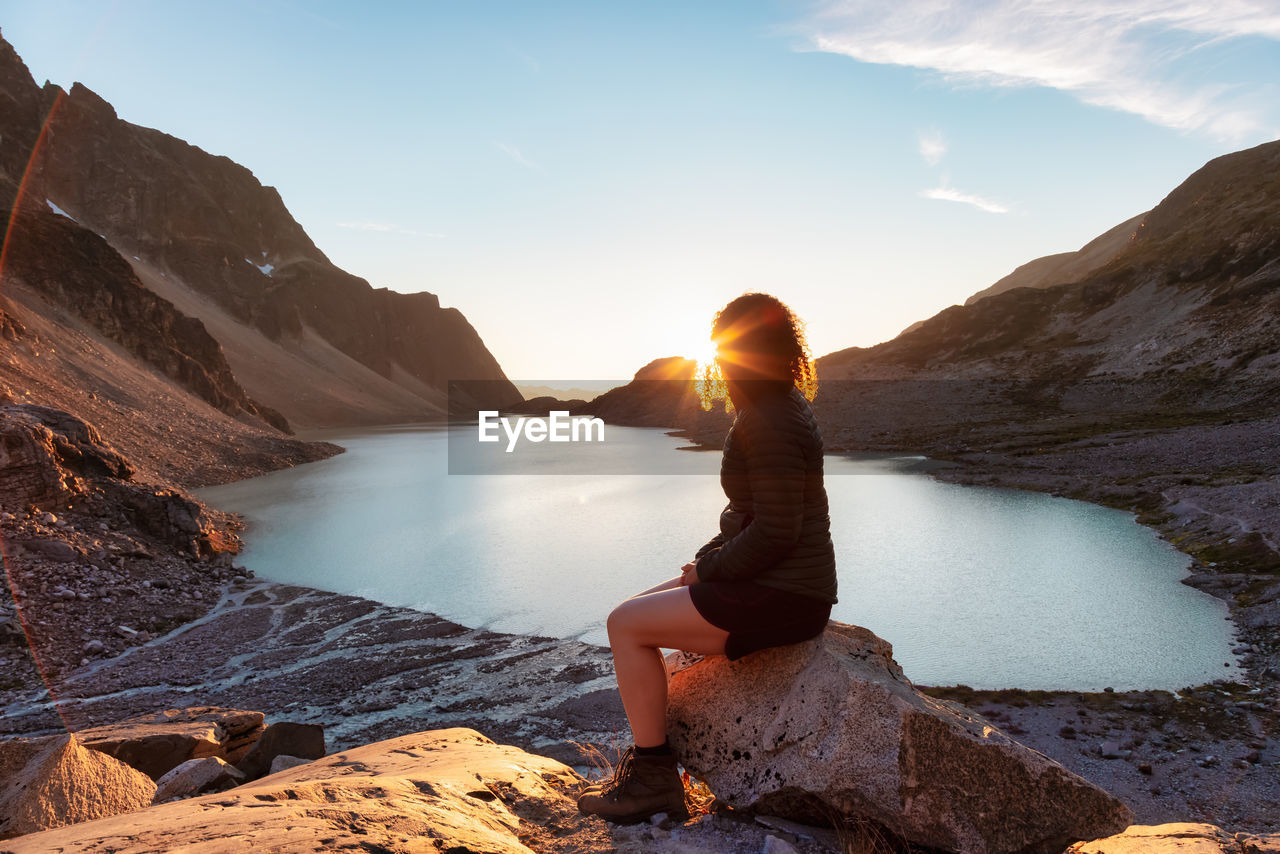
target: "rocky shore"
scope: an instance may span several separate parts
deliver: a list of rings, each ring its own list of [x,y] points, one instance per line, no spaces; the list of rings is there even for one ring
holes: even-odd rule
[[[324,725],[331,749],[341,750],[434,728],[469,727],[499,741],[588,770],[579,742],[614,750],[627,736],[607,649],[571,641],[510,635],[463,627],[431,615],[326,592],[263,582],[235,564],[236,520],[207,509],[173,488],[141,487],[105,473],[65,471],[76,487],[57,499],[0,514],[9,583],[0,599],[0,734],[10,736],[77,730],[160,709],[204,705],[259,709],[272,718]],[[1276,647],[1266,565],[1242,567],[1229,539],[1276,542],[1271,480],[1244,476],[1185,483],[1186,475],[1150,474],[1132,486],[1123,464],[1189,469],[1188,458],[1222,469],[1225,457],[1266,456],[1273,433],[1262,423],[1075,438],[1052,446],[1041,437],[932,452],[957,464],[934,473],[948,480],[1039,489],[1113,504],[1133,500],[1140,515],[1187,551],[1215,544],[1226,552],[1202,552],[1191,579],[1229,602],[1244,634],[1248,683],[1208,685],[1176,693],[975,692],[960,686],[923,689],[971,707],[1014,737],[1123,800],[1142,824],[1200,820],[1239,834],[1280,832],[1280,731],[1275,676]],[[670,827],[613,832],[608,845],[654,844],[685,832]],[[708,817],[699,831],[737,839],[737,825]],[[788,832],[784,841],[818,852],[832,840]],[[702,849],[761,851],[762,826],[752,823],[752,846]],[[1154,484],[1163,484],[1167,505],[1146,505]],[[1155,511],[1180,506],[1183,511],[1160,518]],[[96,446],[81,444],[81,460]]]

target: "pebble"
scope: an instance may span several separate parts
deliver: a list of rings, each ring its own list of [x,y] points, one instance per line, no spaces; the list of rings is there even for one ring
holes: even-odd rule
[[[766,837],[765,844],[763,848],[763,854],[798,854],[797,849],[788,842],[776,836],[770,835]]]
[[[1110,759],[1125,758],[1131,755],[1131,751],[1121,748],[1119,742],[1115,741],[1104,741],[1100,747],[1100,752],[1103,759]]]
[[[48,525],[52,525],[58,522],[58,517],[54,514],[46,512],[38,518],[42,524]]]
[[[87,653],[100,653],[104,651],[105,647],[102,641],[97,639],[89,641],[85,646],[83,650]]]

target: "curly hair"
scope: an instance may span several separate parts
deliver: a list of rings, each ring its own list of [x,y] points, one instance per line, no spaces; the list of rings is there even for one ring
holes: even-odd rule
[[[716,314],[712,322],[711,337],[726,358],[758,376],[771,379],[790,379],[811,402],[816,394],[818,386],[816,367],[811,359],[804,331],[804,324],[787,305],[771,295],[757,292],[747,292],[735,298]],[[702,367],[694,381],[703,410],[712,410],[717,399],[724,400],[725,412],[732,412],[734,407],[718,360]]]

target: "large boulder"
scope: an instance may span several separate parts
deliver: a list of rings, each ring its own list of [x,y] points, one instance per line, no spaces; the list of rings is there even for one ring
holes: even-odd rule
[[[495,743],[472,729],[448,729],[413,734],[344,751],[223,792],[157,805],[138,813],[30,835],[4,843],[10,854],[105,852],[136,854],[164,851],[286,851],[473,852],[492,854],[530,854],[531,850],[614,850],[606,825],[597,818],[578,815],[574,795],[582,780],[570,768],[554,760]]]
[[[0,840],[141,809],[151,803],[156,787],[151,779],[120,761],[82,747],[74,736],[66,734],[39,738],[23,738],[0,741]]]
[[[324,731],[322,725],[288,722],[277,722],[268,726],[237,765],[238,770],[250,779],[255,779],[269,772],[276,757],[284,755],[307,760],[318,759],[325,755]]]
[[[712,655],[680,670],[673,653],[667,718],[670,739],[687,771],[703,779],[719,799],[734,807],[754,807],[767,814],[810,821],[838,816],[874,823],[901,840],[924,847],[974,854],[1060,852],[1070,842],[1108,836],[1127,828],[1134,816],[1125,804],[1041,754],[1014,741],[990,723],[964,707],[917,692],[893,659],[891,645],[866,629],[833,621],[821,636],[803,643],[763,650],[734,662]]]
[[[85,746],[117,758],[157,780],[169,771],[190,759],[217,757],[233,764],[241,760],[264,730],[264,715],[260,712],[214,707],[194,707],[183,709],[173,709],[127,719],[120,722],[81,730],[78,734]]]

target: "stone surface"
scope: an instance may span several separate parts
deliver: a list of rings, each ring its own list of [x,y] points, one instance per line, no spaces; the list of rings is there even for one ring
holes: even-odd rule
[[[183,798],[204,792],[218,790],[239,784],[245,780],[245,775],[237,769],[219,757],[206,757],[187,760],[169,771],[156,781],[156,792],[153,799],[155,803],[161,803],[174,798]]]
[[[1244,854],[1280,854],[1280,833],[1262,835],[1246,834],[1237,834],[1235,838]]]
[[[120,761],[83,747],[72,735],[64,735],[28,739],[14,739],[0,742],[0,839],[137,810],[150,804],[156,787],[149,778]]]
[[[474,730],[457,728],[414,734],[345,751],[224,792],[158,805],[133,815],[39,833],[7,842],[4,848],[14,853],[111,851],[119,854],[176,850],[201,851],[329,851],[349,849],[390,852],[481,851],[491,854],[528,854],[531,848],[522,843],[540,833],[539,821],[568,834],[574,828],[600,827],[591,832],[607,842],[603,821],[579,816],[569,795],[581,779],[559,762],[494,743]]]
[[[128,463],[104,441],[89,424],[65,412],[27,404],[0,404],[0,506],[16,510],[30,504],[43,504],[58,501],[77,491],[77,474],[102,472],[125,479],[132,473]],[[31,545],[38,551],[45,546],[38,542]]]
[[[299,757],[286,755],[278,755],[272,759],[269,773],[273,774],[308,763],[310,760]]]
[[[268,726],[237,765],[238,769],[250,779],[257,778],[268,772],[277,756],[285,755],[310,760],[318,759],[325,755],[324,729],[321,725],[287,722],[277,722]]]
[[[88,728],[80,731],[79,735],[86,747],[111,755],[156,779],[189,759],[208,757],[226,757],[228,746],[233,748],[243,741],[244,736],[261,732],[264,716],[261,712],[213,707],[195,707],[184,709],[171,709],[153,714],[135,717],[113,724]]]
[[[961,852],[1061,851],[1069,842],[1114,834],[1130,824],[1133,815],[1123,803],[1044,756],[1015,742],[990,723],[962,706],[918,693],[893,660],[891,646],[864,628],[832,622],[822,637],[804,643],[764,650],[735,662],[713,655],[671,675],[667,731],[685,769],[704,779],[716,796],[733,807],[754,806],[762,812],[804,820],[819,820],[829,808],[848,817],[873,820],[889,832],[916,845]]]
[[[1211,824],[1193,823],[1170,823],[1158,825],[1133,825],[1117,835],[1090,841],[1076,843],[1069,848],[1067,854],[1237,854],[1240,850],[1232,835]]]

